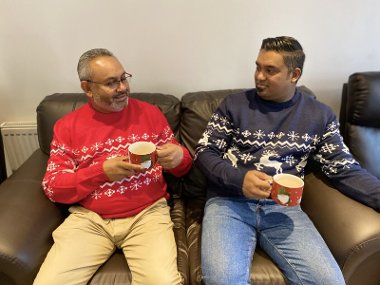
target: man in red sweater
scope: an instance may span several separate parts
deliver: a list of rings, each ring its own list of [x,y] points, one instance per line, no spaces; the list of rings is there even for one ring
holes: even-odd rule
[[[86,284],[97,270],[112,254],[117,248],[121,248],[125,256],[132,274],[132,284],[180,284],[181,278],[177,268],[177,252],[167,200],[168,196],[166,184],[162,174],[164,170],[176,176],[182,176],[190,169],[192,162],[189,152],[177,142],[164,116],[157,107],[129,97],[130,90],[128,80],[131,76],[112,53],[105,49],[92,49],[82,55],[78,64],[78,72],[81,83],[81,87],[90,100],[87,104],[62,118],[55,124],[50,156],[43,182],[43,188],[47,197],[53,202],[72,204],[69,217],[53,232],[54,244],[47,256],[34,282],[35,285],[57,285]],[[128,146],[137,141],[150,141],[157,145],[158,163],[147,170],[140,165],[128,163]]]

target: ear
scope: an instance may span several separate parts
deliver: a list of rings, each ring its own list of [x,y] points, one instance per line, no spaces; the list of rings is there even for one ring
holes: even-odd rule
[[[89,82],[85,81],[81,81],[80,84],[81,88],[89,98],[92,98],[92,93]]]
[[[296,83],[299,79],[301,77],[302,71],[300,68],[295,68],[292,72],[291,78],[291,82],[294,83]]]

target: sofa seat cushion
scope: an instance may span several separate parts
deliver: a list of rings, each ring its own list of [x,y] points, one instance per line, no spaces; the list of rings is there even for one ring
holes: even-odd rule
[[[131,284],[131,273],[125,258],[121,250],[117,250],[109,259],[106,263],[103,264],[92,278],[88,284],[91,285],[102,285],[106,284],[113,285],[127,285]]]

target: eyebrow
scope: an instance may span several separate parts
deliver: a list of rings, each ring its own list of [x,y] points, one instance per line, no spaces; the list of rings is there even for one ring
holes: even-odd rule
[[[106,78],[105,81],[114,80],[118,80],[124,76],[128,74],[127,73],[125,70],[119,77],[114,77],[116,76]]]
[[[263,64],[265,65],[258,64],[260,63],[256,61],[255,63],[257,67],[258,66],[268,68],[274,68],[278,69],[278,67],[273,65],[267,65]]]

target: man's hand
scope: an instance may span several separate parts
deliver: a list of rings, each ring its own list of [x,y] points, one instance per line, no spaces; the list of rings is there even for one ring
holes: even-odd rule
[[[103,165],[103,169],[110,181],[117,181],[121,180],[126,177],[128,177],[134,175],[134,173],[139,171],[143,171],[145,169],[140,165],[136,164],[132,164],[128,162],[128,157],[126,156],[119,156],[121,157],[117,157],[104,161]]]
[[[244,178],[243,185],[243,193],[246,198],[251,199],[257,199],[268,198],[270,195],[272,187],[272,177],[262,172],[256,170],[252,170],[247,172]]]
[[[163,168],[166,169],[170,169],[174,168],[180,164],[183,158],[183,152],[182,148],[178,145],[170,143],[161,146],[157,146],[158,161]]]

